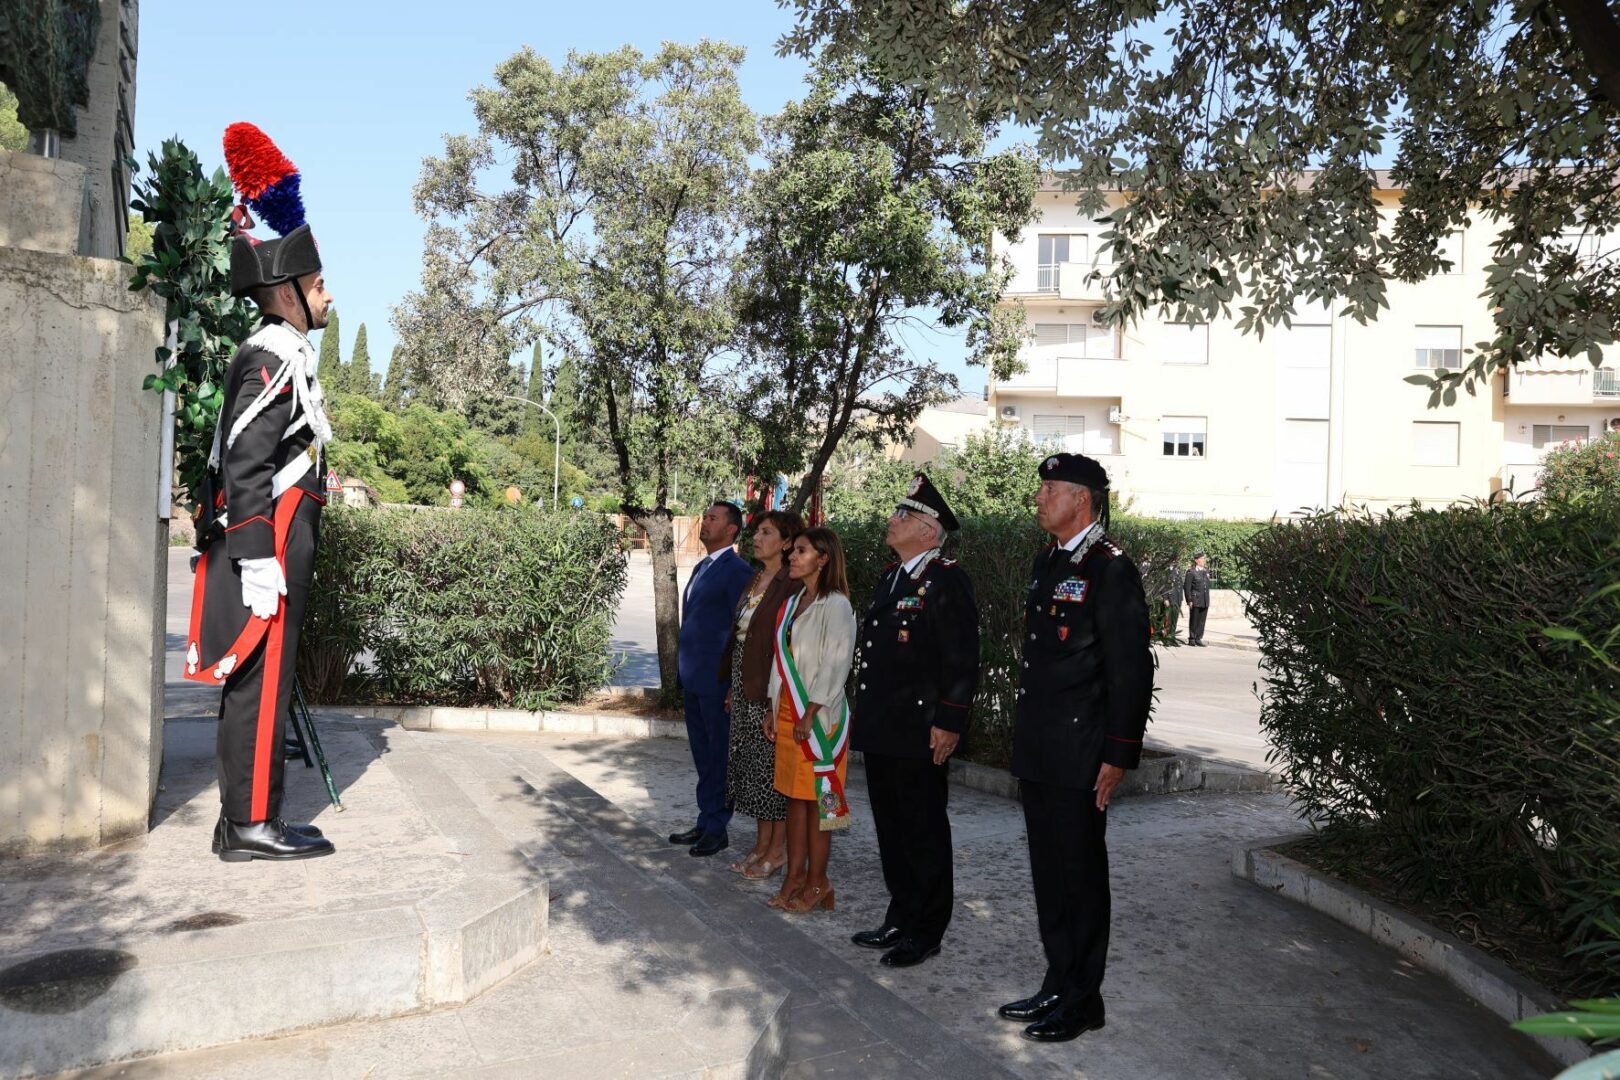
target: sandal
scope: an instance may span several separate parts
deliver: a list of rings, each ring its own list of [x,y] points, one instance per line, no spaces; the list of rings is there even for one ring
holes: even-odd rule
[[[773,860],[767,857],[756,860],[751,866],[741,871],[744,877],[753,880],[763,880],[773,877],[785,867],[786,859],[785,854],[780,860]]]
[[[826,887],[807,888],[802,890],[794,899],[783,904],[782,910],[791,914],[804,914],[820,909],[834,911],[835,892],[830,885]]]
[[[797,899],[799,890],[795,890],[792,894],[782,891],[772,895],[770,899],[766,901],[766,907],[785,910],[787,905]]]
[[[729,863],[729,870],[749,877],[750,870],[761,860],[757,853],[751,852],[741,860]]]

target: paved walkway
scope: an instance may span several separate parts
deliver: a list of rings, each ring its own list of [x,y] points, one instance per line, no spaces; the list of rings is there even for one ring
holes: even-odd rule
[[[318,901],[312,881],[386,881],[397,867],[435,868],[450,850],[476,862],[496,852],[527,852],[552,883],[551,954],[463,1008],[101,1068],[84,1076],[154,1077],[705,1076],[704,1056],[753,1030],[754,1010],[783,992],[788,1077],[1077,1077],[1083,1080],[1160,1080],[1165,1077],[1368,1080],[1527,1080],[1552,1073],[1527,1042],[1446,985],[1343,927],[1229,876],[1233,843],[1295,827],[1285,801],[1275,796],[1144,797],[1121,801],[1111,812],[1115,920],[1108,983],[1109,1027],[1068,1045],[1035,1046],[992,1013],[998,1003],[1033,990],[1042,972],[1019,808],[1009,801],[961,789],[953,793],[958,899],[943,954],[915,970],[890,971],[847,942],[848,933],[877,923],[885,903],[861,770],[852,770],[854,827],[835,836],[832,866],[838,910],[794,919],[762,906],[772,887],[730,875],[722,859],[694,860],[661,838],[691,815],[687,747],[677,740],[614,741],[558,736],[482,736],[407,732],[387,724],[329,718],[322,725],[343,760],[366,759],[348,781],[350,813],[315,816],[340,847],[335,858],[302,865],[253,864],[224,880],[206,851],[207,823],[174,813],[149,840],[120,852],[127,883],[152,880],[142,860],[194,858],[183,871],[199,879],[164,902],[175,917],[251,901],[240,888],[296,906]],[[450,802],[475,809],[489,827],[450,838],[421,824]],[[320,798],[313,772],[291,770],[292,798],[309,807]],[[404,798],[399,827],[372,814],[372,800]],[[746,822],[732,837],[745,846]]]

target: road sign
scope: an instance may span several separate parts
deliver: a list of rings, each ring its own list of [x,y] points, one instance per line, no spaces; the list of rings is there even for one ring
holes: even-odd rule
[[[342,488],[339,478],[334,469],[329,468],[325,479],[325,487],[327,491],[333,493],[340,492]]]
[[[452,496],[459,497],[463,495],[465,491],[465,484],[459,479],[454,479],[449,486]]]

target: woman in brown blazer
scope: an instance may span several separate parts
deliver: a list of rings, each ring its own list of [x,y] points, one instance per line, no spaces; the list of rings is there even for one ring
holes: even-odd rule
[[[730,717],[730,739],[727,772],[727,798],[736,811],[754,817],[758,826],[755,847],[743,860],[731,863],[731,869],[754,879],[768,878],[782,869],[786,860],[786,796],[774,788],[775,749],[762,730],[769,710],[768,690],[774,658],[773,632],[775,614],[798,586],[789,579],[785,556],[794,539],[805,528],[799,514],[771,510],[755,520],[752,553],[760,568],[740,598],[731,635],[722,656],[729,665],[730,692],[726,701]]]

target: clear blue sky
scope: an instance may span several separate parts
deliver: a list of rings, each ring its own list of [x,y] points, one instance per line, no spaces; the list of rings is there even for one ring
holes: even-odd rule
[[[393,347],[390,307],[418,284],[423,223],[412,211],[411,191],[424,157],[439,153],[444,135],[475,130],[467,92],[489,81],[497,63],[526,45],[559,64],[570,50],[605,51],[629,44],[651,54],[665,40],[719,39],[746,47],[748,55],[739,77],[744,98],[757,113],[772,113],[802,92],[803,61],[775,56],[775,41],[791,24],[791,16],[771,0],[705,0],[701,3],[520,3],[503,0],[462,0],[430,9],[397,3],[287,0],[266,10],[188,0],[163,0],[141,4],[135,134],[138,162],[175,134],[200,155],[206,169],[223,165],[221,136],[227,124],[244,119],[263,128],[300,170],[308,218],[319,240],[329,285],[338,301],[345,359],[360,323],[366,324],[373,369],[383,371]],[[934,357],[973,394],[983,387],[983,369],[966,367],[960,335],[908,332],[908,342],[919,355]]]

